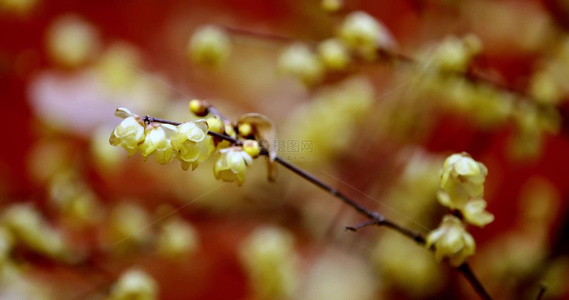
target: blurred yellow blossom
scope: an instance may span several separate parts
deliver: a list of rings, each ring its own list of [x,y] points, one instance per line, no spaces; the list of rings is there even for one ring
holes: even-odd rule
[[[130,269],[123,273],[114,285],[112,286],[110,294],[110,300],[151,300],[158,299],[158,286],[155,280],[145,272],[137,269]]]
[[[318,54],[325,67],[330,70],[344,70],[350,62],[351,59],[350,54],[347,48],[342,41],[332,38],[321,42],[318,46]]]
[[[80,66],[84,64],[94,56],[98,48],[99,41],[96,30],[89,24],[79,17],[74,15],[67,15],[57,19],[49,28],[47,34],[47,49],[51,59],[56,63],[62,66],[71,68]]]
[[[366,12],[360,11],[355,11],[346,16],[338,31],[338,37],[350,47],[362,55],[366,58],[375,58],[375,50],[379,48],[389,48],[394,45],[394,41],[386,27]]]
[[[281,228],[271,227],[261,227],[254,231],[241,246],[240,253],[241,260],[246,271],[250,279],[251,284],[260,298],[274,299],[291,297],[298,287],[298,258],[294,248],[294,239],[291,233]]]
[[[199,243],[197,233],[191,224],[179,218],[175,218],[164,222],[161,226],[161,228],[157,238],[156,245],[158,254],[167,258],[183,258],[184,256],[188,256],[194,253],[197,249]]]
[[[197,28],[188,43],[188,56],[194,61],[204,65],[207,65],[216,67],[224,63],[230,54],[231,50],[231,41],[224,30],[216,26],[211,25],[208,25]]]
[[[282,53],[278,61],[278,69],[284,74],[293,76],[297,78],[306,85],[311,85],[320,81],[324,74],[324,69],[317,55],[311,51],[309,47],[303,44],[298,43],[290,46]]]

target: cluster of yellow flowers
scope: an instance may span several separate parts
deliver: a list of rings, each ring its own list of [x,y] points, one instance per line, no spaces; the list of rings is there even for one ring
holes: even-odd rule
[[[361,11],[357,11],[347,15],[344,21],[340,26],[335,37],[330,38],[320,42],[316,47],[315,51],[307,45],[298,43],[292,45],[285,49],[280,58],[278,64],[279,69],[283,74],[287,74],[297,78],[306,85],[311,85],[320,82],[325,75],[325,71],[340,71],[344,70],[357,58],[362,58],[366,60],[372,60],[377,56],[376,52],[380,49],[387,49],[392,47],[393,43],[392,39],[387,29],[379,22],[367,13]]]
[[[445,215],[439,227],[427,235],[426,247],[435,246],[437,261],[447,257],[450,263],[455,266],[462,264],[468,256],[473,255],[475,250],[475,242],[472,236],[467,232],[463,221],[476,226],[483,227],[494,220],[494,216],[485,210],[487,204],[483,198],[484,190],[484,183],[487,173],[487,168],[481,163],[474,160],[466,153],[454,154],[447,158],[441,171],[441,189],[438,194],[438,200],[442,205],[451,209],[453,214]]]
[[[155,122],[146,123],[140,116],[132,113],[127,108],[118,108],[115,113],[116,116],[124,119],[113,131],[109,140],[110,144],[114,146],[120,146],[127,150],[131,156],[139,152],[147,159],[152,153],[159,164],[166,164],[177,158],[181,163],[182,169],[187,170],[191,167],[193,171],[200,163],[208,159],[217,148],[220,155],[214,165],[214,174],[217,179],[230,182],[236,182],[241,186],[244,182],[246,169],[260,153],[260,146],[256,140],[245,139],[240,146],[234,145],[225,140],[221,141],[215,140],[207,132],[214,132],[236,138],[237,136],[235,129],[229,122],[222,122],[218,116],[211,117],[206,120],[199,120],[182,123],[177,126]],[[202,100],[191,100],[189,106],[190,110],[200,117],[207,114]],[[243,123],[238,128],[241,132],[240,136],[249,136],[252,132],[251,124]]]

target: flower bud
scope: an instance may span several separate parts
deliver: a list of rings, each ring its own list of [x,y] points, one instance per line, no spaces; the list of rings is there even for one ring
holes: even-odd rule
[[[199,117],[203,117],[207,115],[208,113],[208,105],[206,101],[197,99],[194,99],[189,102],[189,110],[194,114]]]
[[[218,133],[224,133],[224,127],[225,127],[222,121],[217,117],[211,117],[206,120],[208,126],[210,131]]]
[[[247,140],[243,142],[243,150],[253,158],[257,157],[259,155],[260,151],[261,150],[258,142],[254,140]]]
[[[249,136],[253,133],[253,129],[250,123],[240,123],[238,126],[238,131],[240,136],[244,137],[248,137]]]

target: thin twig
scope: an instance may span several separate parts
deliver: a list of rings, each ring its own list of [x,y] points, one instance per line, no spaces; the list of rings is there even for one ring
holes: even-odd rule
[[[356,232],[360,229],[367,226],[372,225],[378,224],[376,220],[369,220],[355,225],[353,226],[345,226],[345,230],[347,231],[351,231]]]
[[[370,210],[331,186],[325,183],[313,175],[307,172],[278,156],[274,160],[284,167],[318,187],[339,199],[370,220],[361,224],[370,223],[359,227],[354,227],[350,228],[346,227],[346,229],[355,231],[359,228],[369,225],[386,226],[406,236],[420,244],[424,245],[426,241],[423,235],[418,232],[413,231],[385,218],[382,214]],[[478,295],[484,300],[493,300],[483,286],[474,274],[468,264],[465,263],[455,269],[462,273],[475,290]],[[215,137],[225,140],[237,145],[241,145],[242,141],[227,135],[209,131],[208,134]],[[180,125],[181,123],[147,116],[143,117],[144,122],[150,123],[155,122],[174,125]],[[268,153],[267,149],[262,149],[261,154],[266,156]]]
[[[540,289],[536,298],[536,300],[541,300],[545,293],[547,289],[547,287],[544,283],[540,284]]]

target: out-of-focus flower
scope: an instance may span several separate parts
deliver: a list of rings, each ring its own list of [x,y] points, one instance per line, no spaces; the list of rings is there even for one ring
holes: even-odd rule
[[[338,35],[347,45],[361,54],[366,58],[375,58],[375,50],[379,48],[389,48],[393,46],[394,42],[387,28],[370,15],[362,11],[357,11],[347,15],[338,32]]]
[[[96,63],[95,69],[106,84],[110,89],[123,90],[132,88],[139,78],[141,65],[141,56],[138,50],[133,46],[124,42],[120,42],[109,46],[101,56]]]
[[[20,15],[26,15],[37,5],[38,1],[39,0],[0,0],[0,11],[4,11],[14,13]]]
[[[304,105],[300,106],[288,123],[286,136],[300,140],[310,141],[312,147],[301,148],[301,155],[310,156],[312,160],[326,161],[349,147],[354,128],[365,116],[374,100],[374,88],[366,78],[357,77],[347,79],[338,84],[318,92],[312,100]]]
[[[17,242],[21,243],[33,250],[39,253],[55,259],[66,260],[72,259],[71,254],[61,233],[49,225],[42,217],[38,211],[30,205],[24,204],[14,204],[4,210],[1,219],[1,224],[10,232]]]
[[[467,70],[473,58],[482,51],[482,45],[477,36],[471,34],[461,38],[452,36],[448,37],[439,44],[436,45],[432,51],[423,58],[429,65],[445,71],[454,71],[463,72]]]
[[[55,174],[49,183],[49,198],[50,202],[61,215],[66,223],[78,228],[87,225],[92,225],[101,219],[101,211],[96,194],[88,187],[86,183],[79,179],[77,174],[73,171],[69,170],[67,171]]]
[[[94,56],[97,50],[99,43],[97,33],[93,27],[78,16],[69,15],[57,19],[50,27],[47,33],[47,50],[52,60],[63,67],[72,68],[77,67],[84,64]]]
[[[193,254],[197,249],[199,243],[197,234],[194,228],[187,222],[181,219],[172,219],[174,220],[169,220],[162,224],[161,229],[156,244],[158,254],[167,258],[181,258]]]
[[[154,279],[146,273],[140,270],[135,269],[131,269],[122,274],[118,281],[113,286],[111,290],[110,297],[111,300],[149,300],[158,299],[158,286]]]
[[[296,77],[302,82],[307,85],[311,85],[320,81],[324,74],[324,69],[317,55],[315,54],[305,45],[298,43],[290,46],[281,54],[278,63],[278,67],[281,73]]]
[[[466,231],[463,223],[456,217],[452,215],[445,215],[439,227],[429,233],[426,239],[426,246],[428,247],[435,246],[435,258],[439,261],[445,259],[449,259],[450,264],[454,266],[460,266],[467,258],[475,253],[475,242],[472,236]]]
[[[129,152],[130,157],[138,152],[140,144],[144,142],[145,138],[145,130],[143,121],[138,115],[132,114],[128,109],[120,107],[116,109],[115,116],[125,119],[116,127],[116,128],[111,135],[109,141],[111,145],[115,146],[119,145]]]
[[[448,197],[439,197],[440,204],[455,209],[462,209],[470,198],[481,198],[484,193],[484,183],[488,170],[483,164],[474,160],[466,153],[461,153],[452,155],[447,158],[441,171],[441,190],[448,194]]]
[[[221,155],[214,164],[214,174],[217,179],[230,182],[236,181],[240,187],[244,183],[247,166],[253,163],[251,156],[240,147],[230,147],[232,148],[221,149],[220,151]]]
[[[207,124],[203,121],[197,121],[195,122],[186,122],[177,126],[177,131],[171,139],[172,146],[178,153],[178,158],[181,162],[181,166],[186,171],[191,165],[193,170],[198,167],[199,163],[205,161],[213,152],[215,148],[211,136],[207,135],[208,129]]]
[[[322,0],[321,3],[321,7],[324,11],[329,12],[336,12],[342,8],[344,3],[343,4],[343,0]]]
[[[417,245],[410,245],[408,239],[395,232],[387,232],[378,239],[377,244],[372,251],[372,262],[375,264],[381,275],[381,279],[388,285],[404,293],[413,297],[428,297],[437,293],[444,285],[446,275],[440,265],[433,259],[432,254]],[[413,277],[408,275],[413,273]]]
[[[145,210],[136,204],[123,202],[114,207],[109,217],[108,224],[107,241],[110,245],[110,250],[117,252],[124,252],[148,243],[151,237],[151,233],[148,226],[150,222],[148,214]]]
[[[231,42],[225,31],[218,27],[210,25],[204,26],[197,29],[189,41],[188,46],[188,55],[192,60],[201,64],[217,67],[226,61],[231,51]]]
[[[297,262],[298,258],[294,250],[294,240],[292,234],[285,230],[280,228],[268,227],[263,227],[255,230],[250,236],[242,245],[240,251],[241,260],[249,276],[251,284],[260,298],[275,299],[283,297],[290,297],[296,290],[298,286],[298,267]]]
[[[330,70],[344,70],[350,62],[351,59],[350,54],[347,48],[342,41],[333,38],[321,42],[318,46],[318,54],[325,67]]]
[[[368,260],[361,256],[348,251],[344,252],[331,250],[326,250],[319,254],[312,265],[304,266],[305,270],[299,292],[294,295],[293,299],[304,300],[366,300],[377,299],[376,291],[383,285],[374,275]]]

